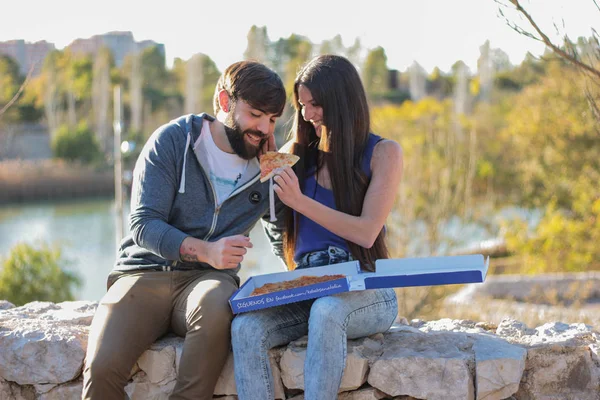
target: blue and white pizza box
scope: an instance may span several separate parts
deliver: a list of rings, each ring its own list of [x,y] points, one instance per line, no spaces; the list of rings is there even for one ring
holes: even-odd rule
[[[276,306],[330,295],[343,292],[382,288],[426,286],[485,282],[490,258],[484,259],[483,255],[454,256],[386,259],[376,260],[376,272],[361,272],[359,261],[354,261],[319,267],[283,272],[259,275],[251,277],[232,296],[229,301],[234,314]],[[302,276],[322,276],[342,274],[346,277],[311,285],[254,296],[250,295],[254,289],[266,284],[296,279]]]

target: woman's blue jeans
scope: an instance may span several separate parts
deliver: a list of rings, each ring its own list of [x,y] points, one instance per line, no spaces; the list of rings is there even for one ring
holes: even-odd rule
[[[308,345],[304,368],[304,400],[336,400],[346,362],[347,340],[359,338],[388,330],[397,316],[398,308],[394,289],[378,289],[342,293],[320,298],[240,314],[235,317],[232,324],[232,342],[234,357],[235,379],[239,400],[267,400],[274,399],[274,384],[267,351],[274,347],[286,344],[308,334]],[[327,250],[311,253],[303,257],[298,264],[299,268],[319,266],[347,261],[352,258],[345,250],[330,246]]]

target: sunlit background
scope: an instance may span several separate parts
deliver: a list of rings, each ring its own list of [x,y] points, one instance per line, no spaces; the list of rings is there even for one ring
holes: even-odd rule
[[[126,235],[131,168],[145,140],[158,126],[185,113],[212,112],[211,101],[215,83],[224,67],[241,59],[258,59],[280,73],[289,94],[298,68],[316,54],[331,53],[348,57],[358,68],[369,97],[374,132],[402,143],[406,170],[388,226],[390,247],[395,257],[484,253],[493,257],[486,288],[475,303],[461,285],[399,290],[400,314],[409,318],[467,318],[497,321],[508,314],[534,324],[550,318],[598,325],[599,275],[584,273],[600,270],[600,136],[598,128],[598,42],[593,29],[600,13],[594,0],[533,0],[520,3],[556,48],[552,49],[540,40],[540,33],[509,1],[479,0],[435,1],[359,1],[332,2],[311,0],[287,5],[277,0],[231,1],[222,4],[177,0],[153,6],[145,2],[107,0],[96,5],[65,0],[12,2],[3,6],[0,24],[0,297],[18,304],[33,300],[100,299],[114,261],[121,222]],[[244,261],[241,277],[282,270],[282,263],[273,256],[259,223],[251,235],[254,245]],[[277,126],[277,143],[284,143],[291,112],[289,105]],[[115,167],[120,159],[123,202],[115,191]],[[121,126],[120,138],[115,139],[115,126]],[[519,282],[520,293],[508,289]]]

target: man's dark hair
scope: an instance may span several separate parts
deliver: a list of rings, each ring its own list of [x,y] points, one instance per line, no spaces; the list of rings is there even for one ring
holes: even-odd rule
[[[226,68],[217,83],[213,100],[213,108],[216,115],[220,109],[219,102],[219,92],[224,89],[229,95],[232,101],[242,100],[248,103],[251,107],[269,114],[273,114],[280,116],[283,112],[286,101],[286,92],[281,78],[272,70],[266,66],[258,62],[252,61],[241,61],[233,64]]]

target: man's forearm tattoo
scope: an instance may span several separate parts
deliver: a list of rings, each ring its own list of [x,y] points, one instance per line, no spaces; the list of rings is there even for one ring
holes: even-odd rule
[[[193,246],[182,246],[180,256],[183,261],[196,262],[200,261],[197,256],[194,252],[194,250]]]

